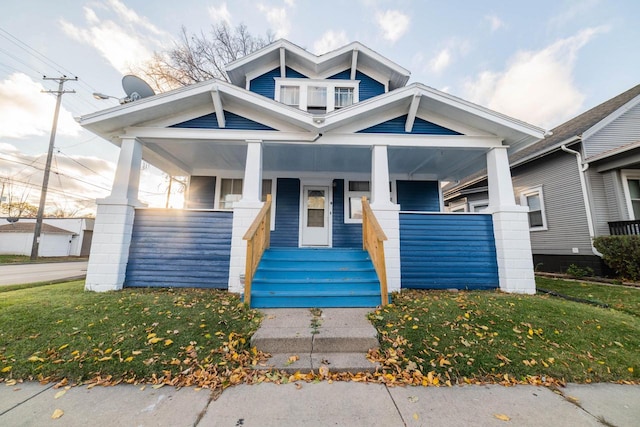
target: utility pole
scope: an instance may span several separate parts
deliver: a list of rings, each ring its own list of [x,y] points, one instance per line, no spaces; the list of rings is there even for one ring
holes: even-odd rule
[[[48,151],[41,193],[34,234],[30,259],[35,260],[37,259],[44,212],[50,172],[53,154],[54,145],[61,102],[62,95],[66,93],[75,93],[75,90],[67,91],[63,90],[65,81],[77,81],[78,77],[70,78],[64,75],[60,77],[54,78],[43,76],[43,80],[50,80],[58,82],[58,90],[52,90],[42,91],[42,93],[54,93],[57,95],[53,122],[51,131]]]

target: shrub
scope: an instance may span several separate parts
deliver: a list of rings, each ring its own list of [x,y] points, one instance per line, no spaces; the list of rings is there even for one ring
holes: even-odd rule
[[[582,267],[572,264],[566,269],[566,274],[572,277],[579,279],[585,277],[592,277],[594,274],[594,270],[590,267]]]
[[[630,279],[635,281],[640,279],[640,235],[630,235],[628,236],[605,236],[594,238],[594,245],[597,250],[603,254],[603,259],[606,264],[616,271],[619,276]]]

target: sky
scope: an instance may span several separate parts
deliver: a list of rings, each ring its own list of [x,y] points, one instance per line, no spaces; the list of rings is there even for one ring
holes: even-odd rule
[[[98,92],[124,98],[120,79],[149,60],[152,55],[172,47],[183,25],[189,33],[207,33],[213,23],[244,24],[253,35],[283,37],[317,55],[357,40],[412,72],[410,81],[425,84],[546,129],[550,129],[640,83],[639,75],[640,3],[636,0],[540,0],[533,2],[514,0],[421,0],[325,0],[321,2],[300,0],[183,0],[179,2],[163,0],[4,0],[0,23],[0,181],[5,199],[10,195],[14,201],[25,200],[38,204],[56,97],[40,91],[57,89],[57,84],[41,77],[78,76],[78,81],[65,82],[65,90],[77,91],[63,95],[47,201],[48,209],[62,209],[69,213],[86,214],[95,210],[95,199],[109,195],[119,148],[81,128],[73,118],[117,105],[117,99],[96,101],[91,93]],[[152,206],[165,206],[167,178],[150,166],[142,171],[140,198]],[[179,193],[170,199],[170,206],[181,206]]]

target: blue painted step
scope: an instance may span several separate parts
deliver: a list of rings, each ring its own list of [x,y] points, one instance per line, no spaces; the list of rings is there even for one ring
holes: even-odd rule
[[[364,251],[355,249],[273,248],[265,251],[252,282],[252,307],[260,308],[309,307],[374,307],[380,304],[380,284],[368,254]]]

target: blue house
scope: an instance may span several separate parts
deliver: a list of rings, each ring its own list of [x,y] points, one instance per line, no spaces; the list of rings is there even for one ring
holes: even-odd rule
[[[214,287],[242,294],[256,306],[373,306],[385,302],[386,293],[406,288],[502,289],[507,292],[535,293],[526,208],[515,204],[507,155],[520,151],[546,135],[544,130],[418,83],[407,84],[410,72],[357,41],[318,57],[285,40],[279,40],[226,66],[229,81],[210,80],[80,117],[80,125],[122,148],[111,196],[99,202],[86,283],[87,290],[102,291],[141,286]],[[190,176],[185,209],[147,209],[138,200],[141,159],[173,176]],[[489,208],[482,213],[444,213],[441,187],[447,182],[454,182],[482,169],[488,170]]]

